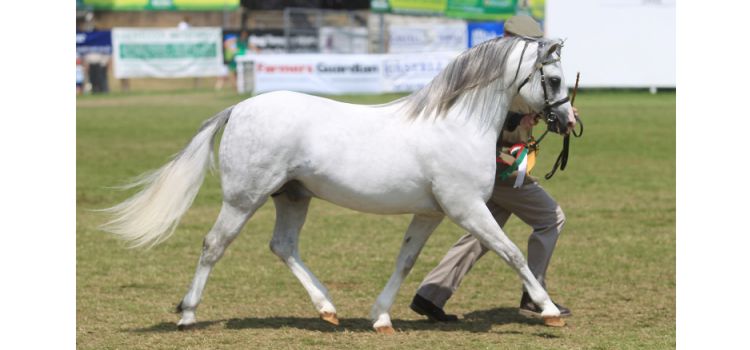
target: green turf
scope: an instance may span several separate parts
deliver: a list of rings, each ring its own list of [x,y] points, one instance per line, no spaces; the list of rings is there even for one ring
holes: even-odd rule
[[[407,308],[418,283],[462,233],[447,220],[434,233],[401,290],[391,312],[396,336],[375,335],[367,318],[370,307],[391,273],[409,216],[380,216],[358,213],[314,199],[301,239],[301,254],[306,263],[329,288],[342,322],[337,328],[319,320],[304,289],[268,248],[274,219],[273,205],[269,202],[257,212],[214,270],[198,311],[199,330],[176,332],[175,322],[180,318],[171,312],[185,292],[199,256],[202,238],[217,216],[221,198],[218,177],[209,175],[196,201],[171,239],[150,251],[126,250],[120,241],[95,229],[105,218],[90,210],[110,206],[125,198],[128,194],[109,189],[142,172],[160,166],[186,143],[203,120],[242,98],[232,94],[207,91],[79,97],[77,104],[77,343],[81,349],[146,349],[169,348],[211,349],[300,348],[365,348],[650,349],[675,348],[675,93],[652,94],[581,91],[576,101],[586,124],[584,139],[573,139],[569,168],[543,184],[563,207],[568,219],[547,275],[548,289],[555,300],[571,308],[574,314],[565,328],[550,328],[516,315],[520,292],[520,280],[497,256],[488,255],[477,264],[445,308],[460,315],[462,322],[444,325],[427,322]],[[560,137],[547,136],[536,175],[546,172],[558,154]],[[505,228],[512,240],[524,251],[530,229],[514,218]],[[397,95],[369,97],[347,96],[335,98],[357,103],[383,103]]]

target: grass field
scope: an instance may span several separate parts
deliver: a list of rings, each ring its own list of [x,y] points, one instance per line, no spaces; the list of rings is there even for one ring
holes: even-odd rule
[[[414,348],[585,349],[654,349],[675,348],[675,93],[580,92],[576,102],[587,125],[583,139],[573,139],[568,169],[542,184],[557,199],[569,217],[547,275],[550,295],[575,313],[565,328],[550,328],[516,315],[520,292],[520,279],[496,256],[490,254],[476,265],[445,309],[462,317],[461,323],[431,324],[407,307],[419,282],[463,232],[446,220],[431,237],[391,309],[396,336],[375,335],[367,318],[371,305],[389,277],[410,216],[381,216],[358,213],[314,199],[300,242],[302,258],[330,290],[342,324],[336,327],[319,320],[302,286],[268,248],[275,216],[272,201],[260,209],[216,266],[198,309],[199,329],[178,333],[175,324],[180,317],[172,313],[192,277],[203,237],[217,216],[221,199],[218,176],[208,176],[198,197],[171,240],[149,251],[129,250],[113,237],[95,229],[106,219],[90,209],[108,207],[129,195],[107,188],[162,164],[188,141],[203,120],[243,97],[210,91],[184,91],[84,97],[77,100],[77,344],[82,349]],[[559,150],[559,137],[547,136],[536,173],[539,177],[549,169]],[[514,217],[505,228],[512,240],[524,251],[530,230]],[[336,96],[354,103],[381,103],[397,96]]]

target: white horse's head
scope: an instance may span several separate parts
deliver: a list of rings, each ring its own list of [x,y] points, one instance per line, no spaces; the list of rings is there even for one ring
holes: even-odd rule
[[[550,130],[564,134],[573,128],[575,121],[570,104],[567,99],[567,91],[560,61],[561,40],[532,39],[514,36],[489,40],[466,51],[450,63],[425,87],[402,100],[407,113],[412,118],[444,117],[454,110],[455,114],[478,119],[482,125],[501,127],[498,123],[504,119],[508,110],[530,113],[543,113],[547,119]]]
[[[524,47],[516,50],[521,51],[517,76],[525,78],[515,80],[518,96],[514,101],[515,109],[522,109],[523,104],[528,109],[542,114],[550,131],[562,134],[570,132],[574,126],[576,122],[569,99],[564,76],[560,59],[561,49],[563,45],[563,40],[538,40],[517,45]],[[536,46],[536,55],[528,53],[533,51],[533,46]]]

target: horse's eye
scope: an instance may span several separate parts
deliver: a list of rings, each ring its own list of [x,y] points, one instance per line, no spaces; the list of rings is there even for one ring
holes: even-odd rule
[[[555,89],[557,89],[559,88],[561,83],[561,79],[558,77],[553,77],[551,78],[550,79],[550,86]]]

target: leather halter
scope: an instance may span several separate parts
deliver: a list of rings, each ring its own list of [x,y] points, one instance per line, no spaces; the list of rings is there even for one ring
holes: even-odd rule
[[[543,114],[547,125],[547,129],[539,139],[535,141],[533,147],[538,148],[539,145],[549,131],[560,132],[557,123],[559,119],[552,109],[561,105],[569,101],[573,103],[568,96],[554,102],[550,102],[543,67],[560,61],[560,59],[556,58],[535,63],[535,67],[521,83],[518,87],[517,94],[524,85],[528,83],[537,69],[540,73],[542,86],[544,97],[544,103]],[[570,139],[570,135],[565,135],[563,141],[563,147],[551,171],[545,175],[545,179],[549,180],[555,173],[557,169],[564,170],[567,164],[569,152]],[[576,114],[575,117],[580,126],[580,131],[578,134],[574,128],[571,133],[576,137],[581,137],[583,133],[583,123]],[[529,41],[527,38],[524,45],[514,81],[517,77]],[[538,49],[538,57],[541,57],[542,47],[540,42]],[[576,86],[574,92],[574,97],[578,86],[578,80],[576,80]]]
[[[535,67],[523,81],[522,81],[517,90],[517,94],[524,85],[528,83],[537,69],[539,71],[541,78],[541,83],[544,96],[544,104],[543,113],[549,130],[557,132],[561,132],[555,123],[558,121],[558,116],[551,110],[571,100],[567,96],[554,102],[550,102],[543,67],[561,61],[557,58],[536,63]],[[523,58],[523,54],[528,44],[527,40],[522,51],[522,56],[519,62],[519,70]],[[542,46],[540,43],[538,50],[541,56]]]

